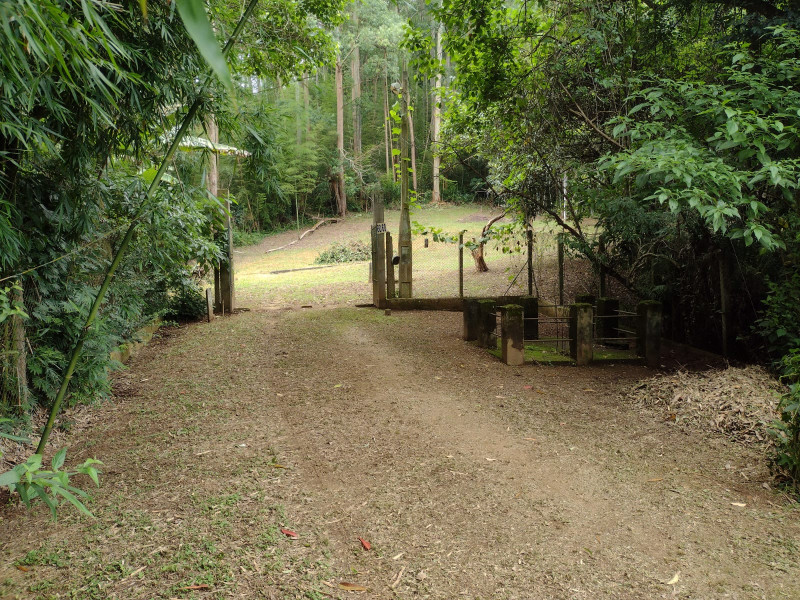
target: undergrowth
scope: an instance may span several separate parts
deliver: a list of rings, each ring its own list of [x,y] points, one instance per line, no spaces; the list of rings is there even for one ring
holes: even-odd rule
[[[315,260],[315,264],[331,264],[369,260],[371,257],[371,250],[364,242],[358,241],[351,241],[346,243],[342,243],[336,242],[329,248],[320,253]]]

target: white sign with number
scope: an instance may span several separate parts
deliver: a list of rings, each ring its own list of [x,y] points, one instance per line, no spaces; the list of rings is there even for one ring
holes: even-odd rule
[[[381,234],[386,233],[387,229],[385,223],[380,223],[376,224],[376,232],[377,234]]]

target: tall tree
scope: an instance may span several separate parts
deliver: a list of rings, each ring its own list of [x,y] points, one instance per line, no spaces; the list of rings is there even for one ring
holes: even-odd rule
[[[341,54],[337,54],[335,69],[336,120],[337,140],[337,171],[335,175],[334,192],[339,216],[346,216],[347,204],[345,185],[345,158],[346,158],[344,146],[344,107],[343,74]]]
[[[441,162],[439,140],[440,136],[441,116],[442,90],[442,77],[441,70],[437,67],[434,82],[434,87],[432,93],[432,97],[431,146],[433,154],[432,165],[432,193],[431,200],[433,204],[441,202],[440,179],[440,166]],[[442,27],[440,24],[434,31],[435,40],[434,49],[436,61],[441,64],[442,56],[442,46],[441,42],[442,32]]]

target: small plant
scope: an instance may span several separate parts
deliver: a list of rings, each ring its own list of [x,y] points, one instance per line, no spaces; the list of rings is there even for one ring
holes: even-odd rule
[[[779,403],[780,420],[773,422],[771,432],[775,440],[776,448],[773,464],[778,473],[783,476],[796,493],[800,492],[800,349],[794,349],[784,357],[781,363],[783,373],[781,378],[788,386],[788,391],[783,394]]]
[[[371,257],[371,250],[366,244],[360,241],[352,241],[345,244],[340,242],[335,243],[329,248],[319,254],[315,260],[315,264],[331,264],[369,260]]]
[[[66,448],[57,452],[51,463],[52,470],[42,469],[42,454],[33,454],[23,463],[0,475],[0,487],[8,487],[11,492],[17,492],[25,505],[29,508],[38,498],[50,508],[54,521],[57,516],[57,510],[62,500],[66,500],[81,512],[89,516],[93,516],[83,503],[89,496],[85,491],[70,485],[70,477],[79,474],[87,475],[99,486],[98,472],[94,465],[102,464],[99,460],[88,459],[72,471],[61,470],[66,456]],[[22,439],[0,432],[0,436],[20,441]]]

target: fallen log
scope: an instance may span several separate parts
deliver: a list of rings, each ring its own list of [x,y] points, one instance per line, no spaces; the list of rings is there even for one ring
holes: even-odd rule
[[[311,228],[302,233],[299,238],[289,243],[284,245],[277,248],[270,249],[265,251],[265,253],[269,253],[287,248],[292,245],[300,241],[307,235],[314,232],[321,226],[326,223],[334,223],[338,221],[338,218],[329,218],[325,219],[322,219]]]

